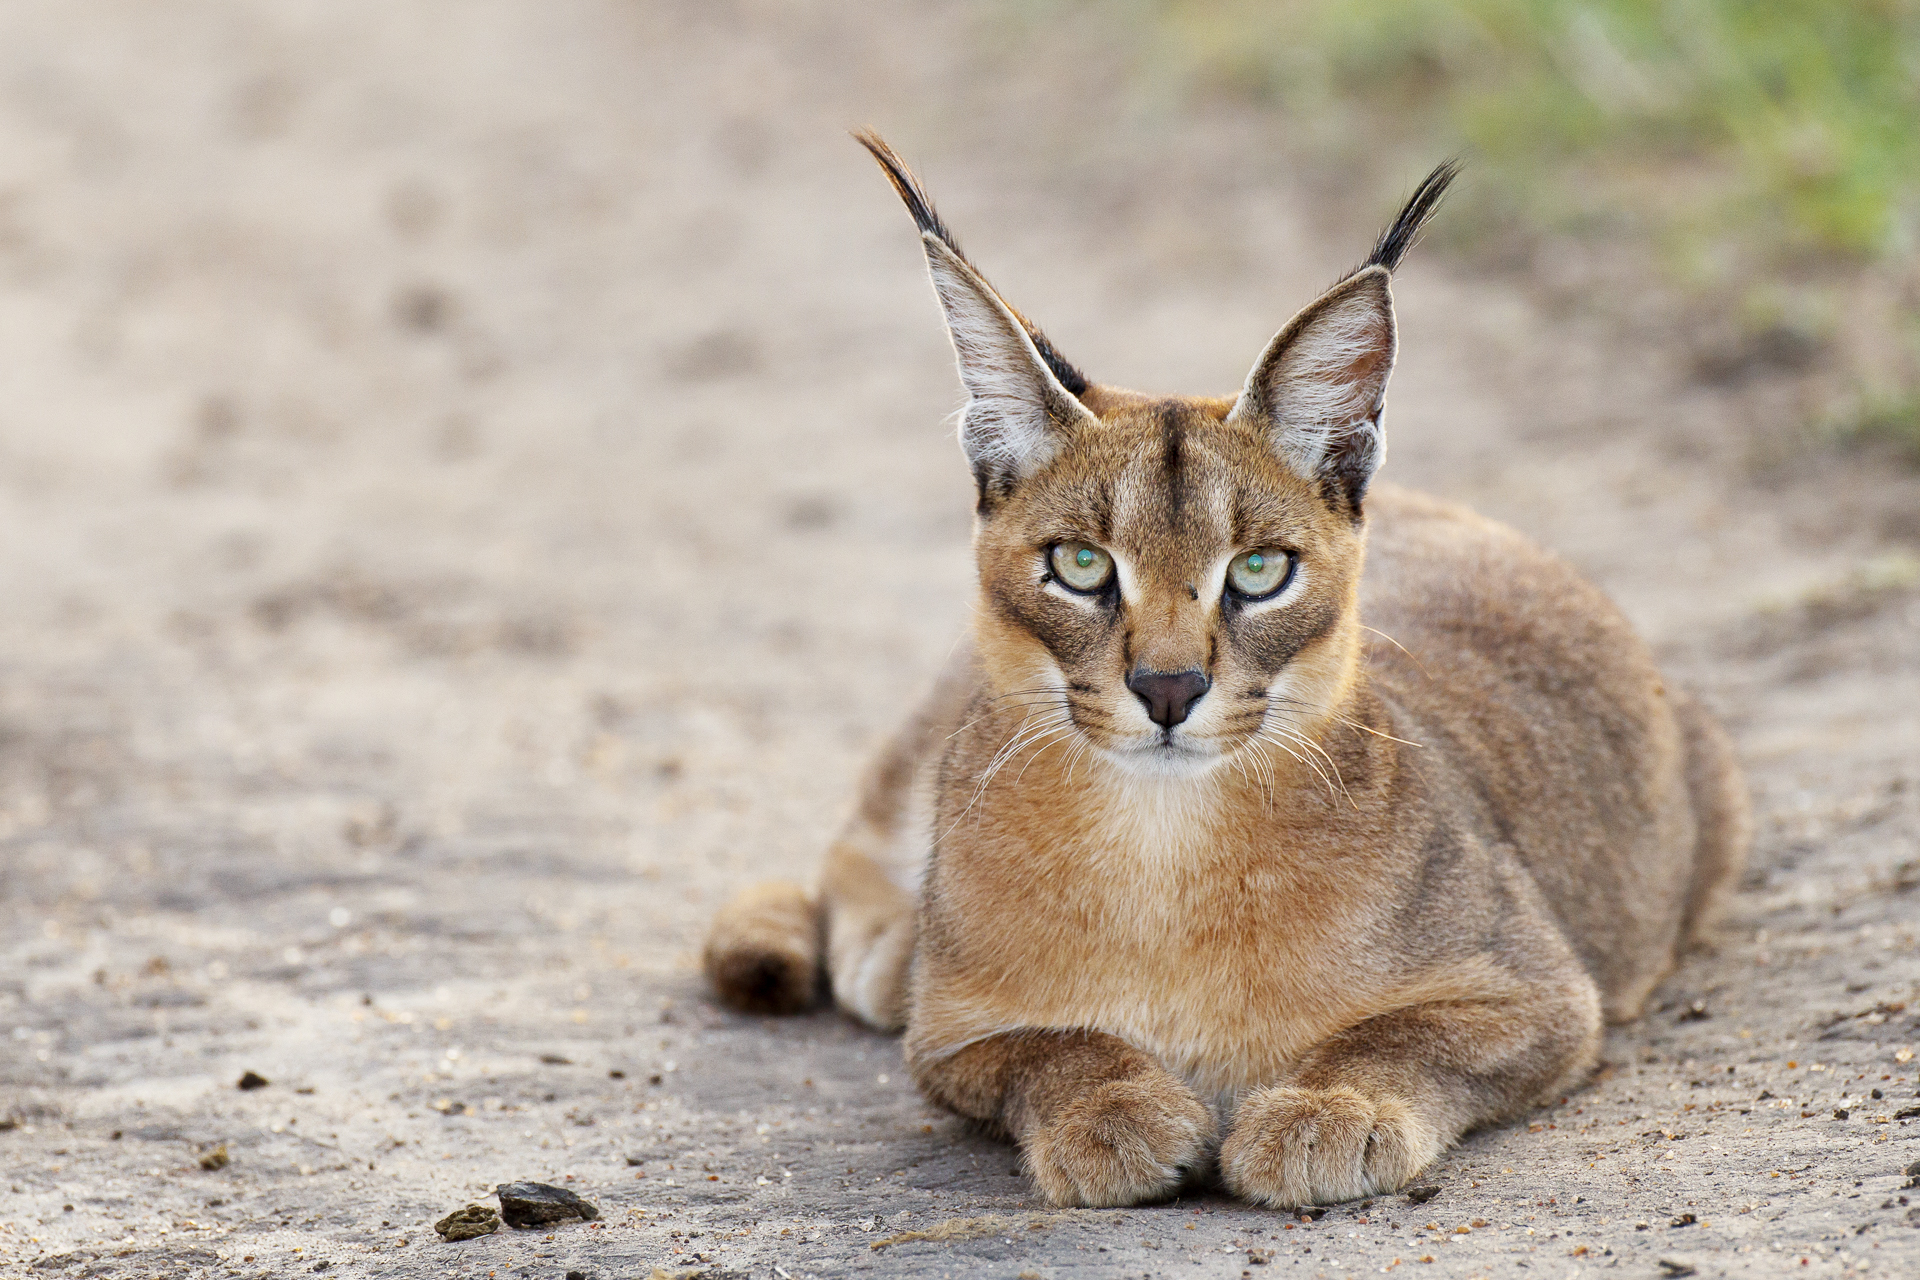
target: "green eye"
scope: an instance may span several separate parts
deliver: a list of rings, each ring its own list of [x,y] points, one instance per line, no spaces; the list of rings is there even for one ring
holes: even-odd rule
[[[1097,592],[1106,585],[1113,572],[1112,558],[1103,550],[1093,545],[1077,542],[1064,542],[1053,545],[1049,553],[1050,568],[1054,576],[1070,589],[1085,593]]]
[[[1243,597],[1258,599],[1275,594],[1290,581],[1295,558],[1291,552],[1274,549],[1263,549],[1241,553],[1230,563],[1227,573],[1228,587]]]

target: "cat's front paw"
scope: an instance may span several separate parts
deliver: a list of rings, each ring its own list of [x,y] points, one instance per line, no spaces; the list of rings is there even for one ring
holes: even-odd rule
[[[1221,1176],[1230,1190],[1246,1200],[1273,1208],[1333,1203],[1397,1190],[1441,1153],[1442,1142],[1405,1101],[1395,1097],[1369,1095],[1350,1088],[1314,1089],[1271,1087],[1256,1091],[1241,1103],[1220,1153]]]
[[[1052,1120],[1029,1136],[1025,1151],[1028,1169],[1041,1191],[1053,1204],[1098,1207],[1122,1206],[1160,1198],[1175,1190],[1188,1170],[1202,1159],[1213,1131],[1210,1114],[1191,1090],[1168,1073],[1158,1072],[1100,1084],[1066,1105]]]

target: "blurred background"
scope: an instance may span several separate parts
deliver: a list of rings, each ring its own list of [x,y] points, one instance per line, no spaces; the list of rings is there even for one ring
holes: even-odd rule
[[[1414,0],[1409,3],[1171,3],[1149,7],[1146,20],[1176,53],[1166,77],[1169,93],[1216,92],[1327,121],[1310,143],[1323,158],[1351,155],[1354,134],[1380,140],[1395,162],[1417,147],[1460,148],[1483,174],[1467,193],[1472,215],[1450,219],[1445,232],[1453,246],[1571,289],[1611,282],[1610,306],[1688,328],[1700,376],[1731,381],[1773,369],[1808,374],[1796,407],[1802,429],[1829,441],[1885,440],[1910,464],[1920,458],[1915,400],[1916,276],[1920,8],[1900,0]],[[1648,316],[1647,287],[1671,294]]]
[[[1916,979],[1909,891],[1920,884],[1919,439],[1915,431],[1916,5],[1892,0],[1372,0],[1175,3],[376,0],[11,0],[0,8],[0,1139],[17,1171],[0,1259],[218,1258],[409,1257],[396,1242],[500,1180],[571,1175],[652,1207],[627,1158],[706,1164],[715,1183],[667,1199],[751,1225],[771,1203],[844,1225],[935,1203],[1023,1204],[995,1149],[920,1110],[891,1043],[827,1015],[772,1028],[706,1006],[693,957],[711,910],[748,879],[809,875],[866,757],[944,658],[970,613],[970,488],[950,430],[959,390],[910,222],[847,129],[871,124],[915,163],[975,260],[1096,381],[1205,394],[1229,391],[1286,318],[1353,262],[1433,162],[1460,153],[1467,176],[1395,285],[1404,329],[1386,477],[1469,502],[1546,542],[1600,582],[1735,730],[1758,792],[1764,831],[1727,962],[1676,979],[1713,995],[1719,1020],[1660,1030],[1702,1053],[1746,1026],[1743,1063],[1788,1050],[1801,1019]],[[1501,1154],[1537,1177],[1574,1177],[1552,1150]],[[198,1158],[224,1143],[233,1160],[211,1205]],[[634,1249],[681,1249],[647,1216]],[[1784,1162],[1763,1132],[1749,1163]]]

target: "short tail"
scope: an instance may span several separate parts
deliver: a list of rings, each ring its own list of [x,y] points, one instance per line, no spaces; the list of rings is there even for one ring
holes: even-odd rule
[[[776,881],[753,885],[722,909],[710,928],[703,955],[704,968],[717,994],[725,1003],[748,1012],[782,1014],[804,1011],[819,1002],[824,991],[824,932],[820,906],[796,883]]]
[[[1703,943],[1747,861],[1753,832],[1750,798],[1727,734],[1710,713],[1691,695],[1676,690],[1672,704],[1682,732],[1686,757],[1686,780],[1697,826],[1694,868],[1683,919],[1683,938],[1690,943]]]

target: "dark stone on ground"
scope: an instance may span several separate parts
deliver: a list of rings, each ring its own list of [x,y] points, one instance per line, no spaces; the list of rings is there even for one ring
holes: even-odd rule
[[[567,1189],[535,1182],[514,1182],[497,1186],[496,1192],[501,1204],[501,1215],[508,1224],[517,1228],[528,1228],[573,1218],[588,1220],[600,1218],[597,1207]]]
[[[236,1087],[241,1090],[248,1091],[266,1087],[271,1083],[268,1079],[252,1070],[247,1070],[239,1079]]]
[[[1415,1204],[1423,1204],[1433,1199],[1441,1192],[1442,1188],[1436,1185],[1426,1185],[1406,1189],[1406,1193],[1408,1200]]]

